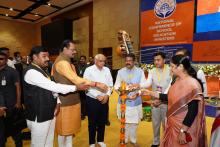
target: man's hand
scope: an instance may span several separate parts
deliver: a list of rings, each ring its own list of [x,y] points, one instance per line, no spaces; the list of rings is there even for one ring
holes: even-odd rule
[[[141,91],[141,95],[144,95],[151,96],[151,91],[147,89],[142,89]]]
[[[6,107],[0,107],[0,117],[4,116],[6,112],[5,113]]]
[[[135,90],[140,88],[140,85],[138,84],[129,84],[128,87],[129,92],[130,91]]]
[[[92,86],[85,84],[80,84],[75,86],[77,87],[77,91],[78,90],[84,91],[82,90],[87,90]]]
[[[60,110],[60,104],[57,104],[54,112],[54,116],[57,116],[59,114]]]
[[[157,92],[151,91],[147,89],[142,89],[141,91],[141,95],[146,95],[154,97],[158,99],[159,99],[159,93]]]
[[[158,99],[154,99],[152,102],[152,104],[154,107],[158,107],[161,103],[162,102]]]
[[[99,102],[103,101],[104,98],[105,97],[100,95],[96,97],[98,101],[101,101]]]
[[[16,110],[17,109],[21,109],[22,107],[21,103],[19,102],[18,101],[15,105]]]
[[[96,86],[99,90],[100,89],[101,92],[106,93],[108,90],[108,86],[106,84],[98,82],[96,82]]]
[[[108,101],[109,97],[110,96],[106,95],[104,97],[103,95],[103,100],[101,102],[102,104],[106,104]]]

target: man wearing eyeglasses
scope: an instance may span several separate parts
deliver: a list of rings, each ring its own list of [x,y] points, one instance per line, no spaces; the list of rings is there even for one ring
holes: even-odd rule
[[[106,145],[104,142],[105,124],[107,120],[107,115],[108,103],[107,103],[112,91],[110,87],[107,92],[102,92],[100,91],[95,88],[90,88],[86,94],[87,95],[86,100],[88,115],[88,119],[89,137],[89,141],[90,147],[95,147],[96,139],[96,133],[97,135],[97,140],[98,144],[102,147],[106,147]],[[95,56],[95,64],[87,68],[86,69],[84,73],[84,78],[90,80],[106,84],[107,86],[112,87],[113,85],[113,80],[110,72],[110,68],[104,67],[106,59],[105,55],[99,54]]]

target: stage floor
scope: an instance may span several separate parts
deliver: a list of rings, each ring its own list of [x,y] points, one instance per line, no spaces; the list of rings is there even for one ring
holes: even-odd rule
[[[117,97],[116,93],[113,93],[112,97],[111,95],[109,106],[110,104],[110,119],[111,125],[108,127],[106,127],[105,138],[105,143],[106,143],[108,147],[117,147],[119,144],[119,137],[120,125],[120,121],[117,119],[116,114]],[[152,127],[152,123],[150,122],[143,121],[139,124],[138,131],[138,135],[137,139],[140,146],[141,147],[150,147],[152,143],[153,133]],[[82,125],[80,133],[75,136],[73,143],[74,147],[88,147],[88,126],[87,119],[86,119],[82,121]],[[206,118],[207,128],[207,132],[208,142],[210,139],[211,127],[214,120],[213,118],[208,117]],[[6,146],[7,147],[14,147],[14,144],[11,138],[8,138],[8,140]],[[24,147],[29,147],[30,145],[30,141],[24,141]],[[56,138],[54,142],[55,146],[56,147],[57,147],[57,140]],[[128,147],[133,147],[130,145],[128,145]]]

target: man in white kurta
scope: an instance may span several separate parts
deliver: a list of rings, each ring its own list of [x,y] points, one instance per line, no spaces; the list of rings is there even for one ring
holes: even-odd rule
[[[126,122],[125,129],[125,142],[128,143],[130,136],[130,141],[134,146],[138,146],[137,141],[136,133],[138,125],[138,124],[141,120],[143,116],[142,109],[142,100],[140,96],[136,96],[136,98],[130,98],[137,94],[134,93],[136,92],[130,92],[128,95],[126,102],[126,107],[125,118]],[[132,54],[127,54],[125,60],[126,67],[123,68],[119,70],[117,76],[116,81],[114,87],[117,91],[121,85],[122,80],[123,81],[127,83],[130,87],[140,87],[145,80],[146,80],[145,77],[143,70],[135,66],[134,67],[135,60],[135,56]],[[120,120],[121,115],[120,106],[121,100],[119,96],[119,99],[117,107],[117,115]]]

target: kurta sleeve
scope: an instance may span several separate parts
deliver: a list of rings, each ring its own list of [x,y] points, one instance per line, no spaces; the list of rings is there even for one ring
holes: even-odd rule
[[[71,66],[71,64],[66,61],[61,61],[55,64],[55,68],[57,72],[65,77],[73,83],[77,85],[80,84],[89,84],[92,82],[86,79],[84,79],[78,76]]]

